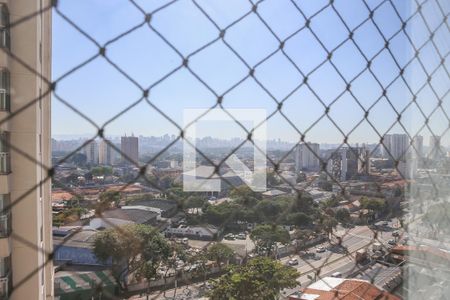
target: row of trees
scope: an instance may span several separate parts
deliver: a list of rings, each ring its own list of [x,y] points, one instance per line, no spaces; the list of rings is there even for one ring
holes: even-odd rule
[[[160,234],[158,229],[148,225],[138,224],[130,224],[119,227],[115,227],[98,232],[95,238],[93,251],[97,258],[104,263],[111,263],[113,276],[121,290],[127,290],[127,276],[132,276],[138,280],[146,280],[149,282],[157,277],[157,271],[159,267],[166,266],[166,276],[170,268],[176,269],[176,262],[181,261],[192,263],[200,263],[202,270],[206,272],[205,266],[207,261],[214,261],[220,268],[234,257],[234,251],[224,244],[220,243],[216,243],[209,247],[206,252],[190,257],[182,246],[170,242]]]
[[[313,202],[312,198],[306,195],[294,196],[281,196],[274,199],[262,199],[260,194],[254,192],[247,187],[239,187],[230,192],[231,202],[227,202],[217,205],[210,205],[203,203],[203,215],[200,222],[212,224],[218,226],[234,223],[238,221],[242,221],[252,223],[273,223],[281,225],[287,225],[306,226],[311,225],[313,219],[321,213],[318,208]]]
[[[98,233],[95,238],[93,251],[97,258],[105,263],[111,260],[112,266],[112,273],[119,287],[123,290],[127,290],[127,274],[131,274],[139,279],[145,279],[149,281],[155,278],[158,268],[162,262],[167,262],[169,258],[175,251],[157,229],[150,226],[139,224],[131,224],[104,230]]]
[[[125,292],[128,288],[127,277],[131,276],[139,280],[145,280],[149,283],[158,277],[157,271],[159,267],[166,266],[166,275],[169,268],[176,269],[177,261],[181,260],[191,263],[196,263],[200,266],[199,271],[203,273],[205,281],[208,269],[206,265],[208,261],[214,261],[221,268],[229,262],[234,256],[234,252],[227,245],[220,243],[215,243],[204,252],[190,257],[181,246],[170,242],[162,236],[156,228],[146,225],[139,225],[133,224],[109,229],[99,232],[95,238],[93,251],[99,260],[112,263],[112,273],[120,289]],[[264,257],[260,257],[250,260],[247,264],[240,266],[230,265],[225,274],[212,282],[213,287],[209,296],[213,299],[276,299],[281,289],[298,285],[296,279],[299,275],[295,269],[284,266],[277,261]],[[279,228],[266,225],[254,230],[252,238],[265,245],[277,241],[286,241],[288,237],[287,232],[282,232]]]

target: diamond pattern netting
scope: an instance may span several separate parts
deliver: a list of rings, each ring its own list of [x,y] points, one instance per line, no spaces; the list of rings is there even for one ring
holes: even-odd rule
[[[148,10],[141,1],[123,0],[126,4],[134,8],[141,19],[131,26],[102,43],[63,9],[64,1],[54,1],[48,6],[10,24],[10,29],[48,11],[82,37],[89,47],[95,47],[96,53],[53,78],[42,78],[48,87],[42,95],[0,120],[0,125],[6,123],[51,93],[53,101],[95,128],[96,133],[75,150],[52,166],[44,165],[2,137],[11,150],[42,167],[48,173],[44,180],[17,199],[13,199],[11,206],[16,205],[41,184],[51,180],[54,186],[80,196],[78,191],[59,181],[55,176],[55,167],[62,164],[94,140],[101,139],[116,151],[122,152],[105,137],[111,125],[140,105],[147,105],[152,112],[178,131],[177,137],[142,164],[138,164],[121,152],[121,156],[141,170],[135,177],[124,184],[122,190],[139,181],[170,196],[171,192],[148,178],[148,167],[178,143],[183,140],[196,150],[200,157],[215,167],[217,176],[232,186],[232,182],[218,172],[228,158],[249,143],[258,148],[251,134],[260,126],[279,119],[294,134],[298,142],[311,142],[316,138],[315,130],[321,126],[333,131],[340,141],[339,146],[325,157],[315,152],[309,143],[304,144],[319,161],[321,170],[345,197],[350,187],[330,169],[328,160],[345,148],[359,160],[363,167],[368,162],[359,156],[352,137],[366,130],[379,141],[368,155],[373,156],[382,148],[401,177],[408,179],[402,163],[421,151],[414,141],[421,134],[440,136],[444,140],[448,134],[450,123],[447,111],[450,97],[448,64],[450,27],[448,20],[450,4],[443,0],[410,1],[406,10],[401,1],[389,0],[379,1],[359,0],[351,4],[359,7],[355,14],[349,16],[341,1],[322,1],[313,8],[306,6],[300,1],[282,1],[290,8],[282,13],[292,14],[299,24],[288,33],[282,31],[283,20],[270,18],[268,12],[275,1],[243,1],[247,6],[225,23],[202,1],[168,1],[162,6]],[[185,137],[186,129],[194,123],[184,126],[159,104],[156,90],[181,72],[185,73],[214,99],[205,114],[216,108],[224,110],[241,130],[246,138],[236,146],[221,160],[215,161]],[[76,103],[59,92],[59,87],[97,60],[102,60],[140,95],[134,99],[127,99],[127,106],[102,122],[84,111]],[[148,31],[173,56],[173,60],[155,73],[153,82],[145,84],[109,53],[111,49],[140,30]],[[272,108],[264,122],[249,129],[232,115],[227,104],[232,94],[250,81],[267,100]],[[187,6],[199,18],[204,18],[205,27],[187,33],[203,37],[186,47],[168,33],[160,19],[164,17],[170,21],[177,17],[171,9],[180,3]],[[195,60],[221,60],[221,56],[205,55],[208,50],[220,46],[240,69],[232,79],[214,80],[214,76],[206,76]],[[252,22],[271,44],[263,43],[256,55],[250,56],[231,36],[246,22]],[[315,184],[314,179],[301,188],[282,176],[280,165],[294,155],[295,145],[278,159],[265,154],[269,165],[295,193],[295,197],[301,200],[305,189]],[[432,198],[446,201],[443,181],[432,173],[434,162],[426,157],[419,157],[418,162],[423,167],[425,179],[431,184]],[[315,105],[317,114],[309,118],[309,123],[303,124],[293,115],[290,106],[299,93],[307,93],[312,102],[303,106],[306,110]],[[278,65],[280,74],[295,78],[290,86],[280,90],[264,77],[264,69],[274,61]],[[322,58],[303,60],[293,50],[296,38],[309,37],[308,43],[317,45],[314,50],[323,54]],[[394,131],[407,135],[408,145],[400,154],[392,152],[384,137]],[[354,108],[351,125],[342,121],[337,112],[344,101]],[[305,260],[313,274],[320,278],[322,268],[331,262],[329,255],[320,266]],[[38,76],[43,76],[10,51],[2,49],[11,58]],[[381,46],[364,44],[360,36],[369,34],[369,27],[374,40],[378,40]],[[38,251],[43,251],[22,237],[12,233],[13,238]],[[340,27],[339,33],[332,39],[325,33],[330,26]],[[325,76],[337,84],[323,87],[316,79]],[[395,90],[397,86],[402,86],[404,106],[400,106]],[[419,197],[411,194],[412,205],[428,205]],[[369,245],[377,241],[384,245],[377,229],[373,229],[373,238]],[[422,215],[416,214],[402,226],[413,226]],[[360,83],[368,80],[371,92],[361,93]],[[382,105],[387,118],[380,123],[378,110]],[[14,282],[13,291],[36,273],[39,269],[20,282]],[[339,57],[346,48],[351,48],[353,57]],[[223,228],[236,217],[232,215],[218,227]],[[354,259],[355,251],[344,249],[345,255]],[[296,51],[309,51],[304,43],[297,46]],[[52,261],[54,252],[46,253],[47,259],[44,265]],[[410,126],[412,110],[415,114],[414,126]],[[379,192],[383,182],[373,181]],[[431,151],[446,155],[440,147]],[[324,210],[320,213],[325,217],[330,213]],[[349,230],[339,237],[345,239]],[[354,65],[348,60],[354,60],[360,62]],[[289,205],[284,213],[292,211]],[[384,67],[389,60],[390,68]],[[424,98],[434,100],[426,103]],[[436,122],[445,125],[435,126]]]

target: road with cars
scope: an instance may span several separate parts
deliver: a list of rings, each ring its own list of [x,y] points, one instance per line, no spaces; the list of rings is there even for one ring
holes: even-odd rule
[[[289,265],[289,260],[297,259],[298,265],[293,266],[299,271],[301,275],[297,280],[301,286],[306,286],[310,283],[323,277],[330,276],[334,274],[340,274],[344,277],[358,270],[358,266],[355,262],[355,254],[357,250],[365,248],[370,249],[372,244],[377,242],[386,247],[388,240],[392,239],[392,232],[388,231],[378,231],[377,238],[374,240],[374,231],[366,226],[358,226],[348,229],[340,227],[334,232],[334,236],[342,236],[342,244],[348,251],[337,251],[339,247],[332,247],[328,242],[309,249],[308,252],[315,254],[316,258],[309,257],[304,259],[297,255],[288,256],[280,260],[287,265]],[[296,288],[284,290],[282,294],[286,296],[298,290],[298,286]],[[395,222],[390,221],[387,225],[390,229],[395,228]],[[322,248],[326,249],[323,253]]]
[[[379,230],[376,239],[374,239],[374,231],[366,226],[356,226],[352,228],[344,228],[340,226],[333,232],[333,236],[338,236],[342,237],[342,246],[348,250],[343,252],[340,247],[333,247],[327,242],[305,250],[306,253],[310,253],[308,257],[301,257],[297,254],[281,258],[280,262],[289,266],[289,261],[295,260],[299,263],[291,266],[298,270],[301,275],[297,280],[300,284],[296,288],[283,290],[282,295],[287,296],[298,290],[300,286],[304,287],[314,281],[324,277],[338,274],[344,277],[358,270],[359,266],[355,264],[355,254],[357,250],[365,248],[371,249],[372,244],[376,242],[380,243],[387,248],[389,239],[393,239],[392,232],[397,229],[398,223],[396,220],[386,221],[386,227],[390,230]],[[161,292],[155,292],[150,295],[148,299],[200,299],[206,291],[205,283],[198,283],[179,287],[175,293],[175,289],[167,290],[164,297]],[[236,239],[225,240],[221,241],[235,247],[238,245],[245,247],[249,252],[255,247],[248,235],[243,239]],[[147,296],[131,298],[137,300],[142,300],[147,299]],[[316,270],[320,270],[319,274]]]

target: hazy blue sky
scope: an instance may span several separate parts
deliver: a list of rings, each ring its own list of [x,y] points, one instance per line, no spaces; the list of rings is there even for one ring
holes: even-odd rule
[[[142,96],[137,86],[121,74],[102,57],[99,57],[58,83],[56,94],[101,125]],[[106,55],[141,86],[147,88],[168,73],[181,65],[182,59],[159,37],[144,24],[130,34],[107,46]],[[286,98],[304,79],[282,53],[278,52],[256,68],[255,77],[268,91],[263,90],[251,77],[224,96],[223,103],[226,108],[266,108],[269,114],[276,110],[277,105],[268,92],[279,101]],[[127,0],[61,0],[60,10],[101,45],[133,27],[143,23],[144,15]],[[154,14],[150,23],[185,56],[218,37],[219,32],[191,1],[181,0]],[[180,125],[184,108],[210,108],[215,102],[217,97],[186,69],[182,68],[151,89],[149,100]],[[189,65],[218,95],[222,94],[248,74],[248,68],[219,40],[190,58]],[[279,48],[279,42],[254,13],[225,31],[225,39],[251,67]],[[98,53],[98,48],[58,15],[53,13],[53,79],[59,78],[62,74]],[[178,130],[146,103],[142,102],[106,127],[106,135],[130,133],[148,135],[176,134]],[[285,40],[305,24],[305,20],[289,0],[267,0],[258,5],[258,12],[279,38]],[[322,115],[325,109],[307,87],[303,85],[284,102],[282,111],[302,132]],[[308,29],[304,29],[286,41],[284,51],[304,73],[308,73],[326,58],[326,53]],[[207,12],[220,28],[224,28],[251,10],[251,2],[244,0],[196,0],[198,4]],[[330,51],[348,36],[348,31],[332,9],[328,8],[311,20],[311,28]],[[345,89],[345,84],[328,61],[309,77],[309,84],[327,105]],[[53,103],[53,134],[95,134],[95,128],[54,98]],[[366,62],[350,40],[333,53],[332,61],[348,82],[366,67]],[[364,112],[347,92],[330,109],[330,115],[345,133],[349,131],[363,118]],[[367,21],[354,32],[354,40],[370,60],[386,44],[372,21]],[[366,70],[352,85],[352,92],[367,109],[381,94],[381,89],[373,76]],[[334,4],[349,28],[353,29],[368,17],[369,12],[362,1],[336,0]],[[400,27],[401,23],[389,1],[375,11],[373,19],[388,40]],[[373,61],[371,69],[383,86],[387,86],[400,71],[386,49]],[[397,117],[385,98],[370,111],[369,119],[381,133],[385,133]],[[319,142],[340,142],[344,138],[328,119],[324,118],[307,133],[307,139]],[[298,140],[298,134],[278,112],[267,124],[269,137],[293,141]],[[391,40],[390,49],[401,67],[412,57],[413,53],[405,35],[401,33]],[[397,80],[386,92],[395,108],[402,109],[412,97],[402,80]],[[362,123],[350,137],[349,143],[375,141],[379,138],[366,121]],[[404,72],[415,93],[426,76],[416,60]],[[416,45],[421,45],[429,36],[422,21],[419,16],[411,20],[411,36]],[[413,104],[405,113],[404,124],[414,133],[424,121]],[[420,53],[428,73],[440,63],[437,54],[430,43]],[[437,100],[429,87],[418,95],[418,101],[427,115],[436,106]],[[310,0],[302,1],[295,1],[308,18],[329,1]],[[444,94],[449,84],[443,67],[435,75],[432,84],[439,96]],[[443,54],[448,52],[450,36],[446,27],[442,27],[435,33],[435,41]],[[431,17],[428,25],[434,30],[442,18],[432,0],[430,5],[424,5],[423,12]],[[438,135],[447,127],[442,112],[438,111],[431,119],[430,126]],[[404,18],[415,8],[408,6],[412,1],[394,0],[395,7]],[[148,12],[170,1],[139,0],[135,2]],[[226,129],[221,122],[221,126],[211,127],[220,137]],[[372,8],[378,5],[380,0],[366,1]],[[397,125],[391,132],[401,132]],[[428,130],[423,130],[422,135],[429,135]],[[444,106],[449,109],[448,98]]]

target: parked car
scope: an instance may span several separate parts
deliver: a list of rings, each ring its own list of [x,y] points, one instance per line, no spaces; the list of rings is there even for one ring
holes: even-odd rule
[[[381,243],[375,242],[372,246],[372,250],[373,252],[380,251],[383,249],[382,245]]]
[[[316,254],[316,256],[315,254],[312,258],[317,261],[318,260],[322,259],[321,258],[321,256]]]
[[[244,233],[240,233],[234,237],[238,238],[237,239],[241,240],[245,240],[246,238],[246,234]]]
[[[212,290],[214,286],[210,283],[209,282],[205,284],[205,288],[208,290]]]
[[[318,253],[322,253],[326,251],[325,247],[321,246],[318,246],[316,249],[317,254]]]
[[[400,235],[398,230],[396,230],[392,232],[392,236],[397,237]]]
[[[390,245],[396,245],[396,241],[394,239],[390,239],[390,241],[389,239],[387,243]]]
[[[226,234],[224,237],[224,239],[229,240],[235,240],[235,238],[234,234],[228,233],[230,234]]]
[[[291,266],[297,265],[299,264],[298,259],[294,258],[295,259],[291,259],[288,261],[288,265]]]

